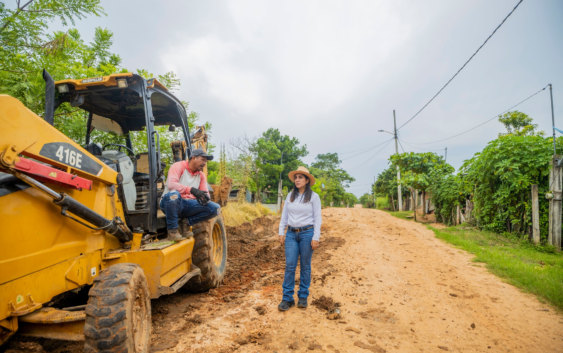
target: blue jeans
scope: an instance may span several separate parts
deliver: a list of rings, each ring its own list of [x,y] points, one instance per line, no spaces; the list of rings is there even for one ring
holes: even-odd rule
[[[217,203],[209,202],[204,206],[199,204],[196,200],[188,199],[183,199],[178,191],[171,191],[163,196],[160,202],[160,208],[166,216],[167,229],[178,229],[178,219],[186,218],[190,226],[195,224],[212,218],[218,215],[220,207]]]
[[[300,232],[292,232],[288,230],[286,233],[285,244],[286,267],[283,285],[283,300],[291,302],[294,301],[295,275],[298,257],[300,261],[300,279],[298,295],[299,298],[308,298],[309,294],[309,289],[311,281],[311,263],[313,252],[311,244],[314,232],[314,228]]]

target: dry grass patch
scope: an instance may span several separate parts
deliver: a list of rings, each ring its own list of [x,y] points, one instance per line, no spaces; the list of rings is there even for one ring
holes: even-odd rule
[[[225,225],[230,226],[238,226],[246,222],[251,222],[256,218],[268,215],[275,215],[276,213],[259,203],[252,204],[245,202],[229,202],[226,207],[222,208],[222,213]]]

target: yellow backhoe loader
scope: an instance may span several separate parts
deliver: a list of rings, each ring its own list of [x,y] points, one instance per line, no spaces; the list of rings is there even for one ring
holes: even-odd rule
[[[151,327],[151,300],[186,287],[197,292],[219,286],[225,273],[227,258],[227,244],[224,224],[221,215],[193,226],[194,237],[176,242],[167,241],[165,216],[157,207],[163,190],[165,165],[162,160],[157,126],[168,126],[170,131],[181,129],[183,138],[171,145],[176,160],[189,158],[193,145],[184,108],[180,101],[155,79],[147,79],[131,73],[114,74],[108,76],[55,82],[45,70],[46,106],[44,119],[36,115],[13,97],[0,94],[0,223],[3,228],[0,234],[0,345],[16,332],[23,335],[68,340],[85,340],[85,352],[148,352]],[[86,112],[88,118],[84,146],[79,145],[52,126],[56,107],[65,102]],[[123,143],[100,146],[89,142],[93,130],[111,132],[123,139]],[[146,133],[146,153],[134,152],[131,134]]]

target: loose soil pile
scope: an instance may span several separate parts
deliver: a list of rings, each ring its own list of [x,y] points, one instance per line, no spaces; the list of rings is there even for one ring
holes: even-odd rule
[[[285,261],[284,248],[276,241],[278,236],[279,216],[266,216],[255,219],[252,223],[245,223],[236,227],[226,227],[228,244],[228,265],[226,274],[221,287],[211,291],[217,296],[228,303],[236,294],[248,289],[250,283],[259,279],[264,278],[279,270],[283,269],[285,265]]]
[[[338,302],[334,302],[332,298],[322,295],[321,297],[312,301],[312,305],[313,305],[322,310],[331,311],[332,311],[336,308],[341,306]]]

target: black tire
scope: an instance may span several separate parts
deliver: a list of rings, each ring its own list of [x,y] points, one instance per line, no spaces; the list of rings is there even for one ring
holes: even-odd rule
[[[86,316],[84,329],[85,341],[84,352],[88,353],[95,352],[103,352],[144,353],[149,351],[149,346],[151,326],[151,315],[150,294],[147,282],[142,268],[138,264],[123,263],[114,265],[101,271],[99,276],[94,279],[94,286],[90,289],[88,303],[85,310]]]
[[[186,284],[186,289],[190,291],[201,292],[209,289],[218,287],[221,283],[226,272],[227,260],[227,241],[225,228],[222,216],[220,215],[209,220],[201,222],[193,226],[193,230],[195,243],[192,255],[192,263],[201,270],[201,275],[193,279]]]

